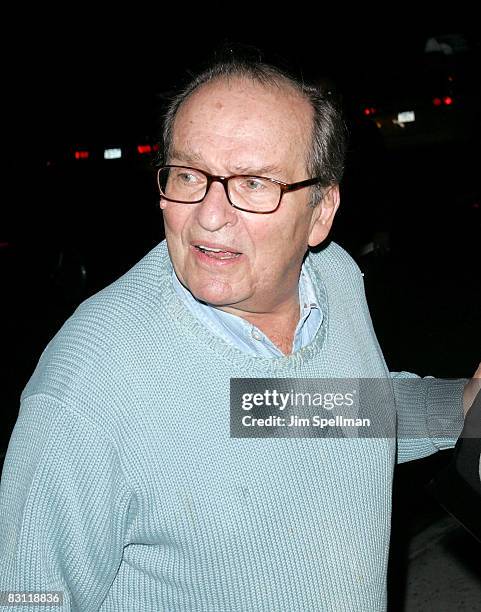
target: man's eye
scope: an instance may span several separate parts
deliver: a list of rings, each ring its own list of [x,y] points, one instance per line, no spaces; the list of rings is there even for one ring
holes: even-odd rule
[[[244,181],[244,186],[247,190],[254,191],[259,191],[263,189],[265,187],[263,181],[253,178],[249,178]]]
[[[194,175],[190,173],[179,173],[177,177],[179,181],[180,182],[186,184],[192,184],[196,182],[198,178]]]

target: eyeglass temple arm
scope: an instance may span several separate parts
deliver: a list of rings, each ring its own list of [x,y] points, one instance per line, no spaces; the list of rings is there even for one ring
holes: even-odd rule
[[[317,178],[311,178],[313,179],[308,179],[303,181],[291,184],[283,185],[283,191],[295,191],[321,182],[321,179]]]

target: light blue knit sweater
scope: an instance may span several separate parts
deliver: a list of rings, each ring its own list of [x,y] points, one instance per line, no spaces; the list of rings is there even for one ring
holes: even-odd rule
[[[360,271],[348,255],[334,243],[306,262],[325,317],[313,343],[292,355],[276,358],[249,357],[210,333],[187,309],[172,288],[171,267],[165,243],[161,243],[120,279],[82,304],[49,344],[23,394],[19,417],[8,449],[0,491],[0,591],[64,591],[64,607],[26,607],[22,609],[134,612],[180,611],[225,612],[384,611],[391,508],[391,484],[397,446],[394,439],[236,439],[229,436],[229,378],[234,377],[389,377],[371,325]],[[456,433],[462,426],[461,390],[465,382],[428,379],[413,387],[402,376],[396,383],[400,429],[414,436],[400,438],[399,461],[425,456],[455,442],[418,437],[432,420],[451,419]]]

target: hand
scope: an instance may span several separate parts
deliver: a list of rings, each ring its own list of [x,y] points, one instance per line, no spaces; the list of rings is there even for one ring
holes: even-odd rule
[[[473,376],[465,386],[463,394],[463,399],[464,415],[466,415],[473,403],[478,393],[481,389],[481,362]]]

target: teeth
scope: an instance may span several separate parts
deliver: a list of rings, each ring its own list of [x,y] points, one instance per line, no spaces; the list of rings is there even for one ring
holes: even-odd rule
[[[223,252],[223,249],[210,248],[202,245],[198,245],[198,249],[199,248],[203,250],[211,251],[216,252]]]
[[[226,255],[221,255],[216,258],[218,259],[230,259],[241,256],[240,255],[240,253],[228,251],[223,250],[223,249],[207,247],[203,245],[196,245],[196,249],[197,248],[203,252],[210,252],[218,254],[222,253]]]

